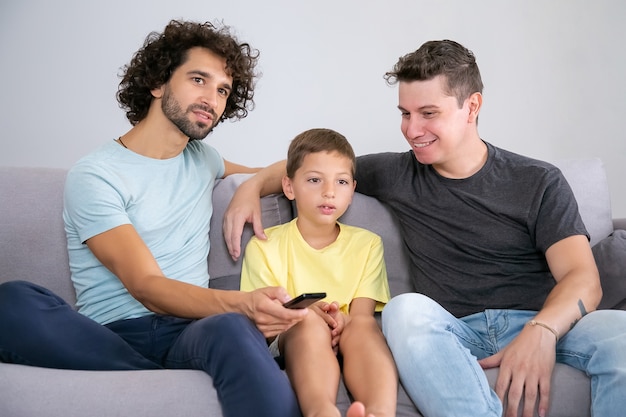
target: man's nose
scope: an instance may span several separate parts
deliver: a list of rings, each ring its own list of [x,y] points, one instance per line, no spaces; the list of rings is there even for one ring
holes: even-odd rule
[[[411,117],[404,121],[404,134],[407,139],[411,139],[418,138],[424,135],[424,124],[420,117]]]
[[[209,89],[207,89],[202,96],[201,99],[202,104],[214,110],[216,108],[217,104],[217,92],[213,90]]]

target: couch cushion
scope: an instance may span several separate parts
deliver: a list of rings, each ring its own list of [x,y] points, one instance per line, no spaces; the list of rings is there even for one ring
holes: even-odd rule
[[[67,170],[48,168],[30,168],[0,167],[0,248],[0,282],[15,280],[26,280],[43,286],[51,290],[73,305],[75,301],[75,293],[71,282],[66,240],[62,218],[63,192]]]
[[[222,225],[224,214],[234,192],[241,183],[251,176],[247,174],[233,174],[217,182],[213,192],[213,213],[209,235],[211,246],[208,258],[210,279],[208,287],[223,289],[239,289],[241,265],[243,256],[234,262],[228,253],[222,230]],[[291,208],[291,202],[281,194],[266,196],[261,199],[262,224],[265,228],[288,222],[293,218],[293,212]],[[246,224],[241,241],[242,252],[253,233],[251,224]]]
[[[592,247],[613,232],[611,204],[608,183],[603,163],[599,158],[589,158],[587,159],[568,159],[558,160],[553,163],[561,170],[571,187],[577,201],[582,219],[591,237],[591,242]]]
[[[598,309],[620,308],[626,305],[626,230],[616,230],[612,235],[604,239],[592,248],[593,253],[599,270],[601,282],[603,290],[603,297]]]
[[[388,208],[375,198],[355,193],[352,203],[346,213],[338,220],[346,224],[365,228],[379,235],[383,241],[385,259],[391,296],[414,291],[409,276],[409,264],[407,250],[400,235],[398,221]]]
[[[61,370],[10,364],[0,364],[0,416],[40,416],[53,417],[86,416],[92,417],[117,416],[147,417],[162,416],[221,416],[219,402],[210,377],[207,373],[195,370],[143,370],[121,371],[87,371]]]

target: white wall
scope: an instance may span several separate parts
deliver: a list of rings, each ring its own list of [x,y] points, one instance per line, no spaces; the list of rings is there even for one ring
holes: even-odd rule
[[[485,86],[484,105],[480,121],[481,136],[495,145],[545,160],[599,156],[607,166],[615,217],[626,217],[626,193],[621,182],[626,180],[626,134],[621,126],[626,114],[626,2],[615,0],[422,1],[418,0],[357,1],[323,0],[303,2],[273,0],[223,1],[92,1],[0,0],[0,135],[0,165],[70,167],[79,157],[130,129],[115,100],[119,69],[126,64],[151,30],[161,30],[172,17],[204,21],[219,18],[237,29],[238,36],[261,50],[262,75],[256,94],[257,107],[244,121],[223,124],[207,139],[228,159],[249,165],[262,166],[284,157],[289,140],[303,129],[322,126],[337,129],[349,138],[358,154],[407,149],[400,132],[396,89],[387,87],[382,76],[400,56],[415,49],[428,39],[455,39],[476,53]]]

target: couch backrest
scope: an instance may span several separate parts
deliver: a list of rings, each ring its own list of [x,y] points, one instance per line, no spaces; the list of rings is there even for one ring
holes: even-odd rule
[[[352,225],[367,228],[380,235],[384,245],[385,257],[391,293],[393,295],[411,291],[411,285],[408,276],[408,264],[405,247],[398,232],[397,222],[388,209],[376,199],[359,194],[356,194],[351,205],[340,221]],[[211,248],[209,259],[210,287],[225,289],[238,289],[241,269],[241,258],[236,262],[232,261],[228,254],[222,233],[222,223],[225,210],[234,191],[250,175],[232,175],[218,183],[214,191],[214,209],[210,232]],[[293,217],[293,208],[291,202],[282,195],[265,196],[261,201],[262,205],[262,223],[265,228],[290,221]],[[242,238],[242,249],[246,245],[252,235],[252,229],[250,225],[245,228]]]
[[[613,230],[611,203],[607,177],[603,163],[599,158],[587,158],[585,159],[563,159],[555,161],[554,165],[560,168],[570,185],[576,198],[581,216],[591,237],[590,243],[593,246],[611,234]]]
[[[71,284],[62,214],[63,189],[66,169],[0,167],[0,283],[10,280],[27,280],[47,287],[71,303],[75,303],[75,293]],[[556,161],[556,165],[562,170],[571,185],[578,202],[582,217],[592,237],[592,246],[612,232],[611,208],[607,180],[602,162],[598,159]],[[370,229],[382,237],[385,248],[385,256],[392,295],[410,291],[406,250],[399,235],[396,221],[387,208],[375,199],[357,194],[350,208],[340,220],[345,223]],[[210,287],[230,289],[238,288],[241,259],[235,263],[228,254],[222,234],[222,222],[224,212],[236,187],[249,176],[235,175],[218,182],[214,191],[214,215],[211,221],[210,239],[212,243],[209,259]],[[265,227],[287,222],[293,218],[292,205],[283,195],[275,195],[262,198],[262,214]],[[241,243],[244,247],[253,233],[249,225],[245,228]]]
[[[0,167],[0,282],[12,280],[26,280],[48,288],[72,304],[75,302],[75,294],[71,283],[64,227],[62,218],[63,190],[67,171],[62,169],[42,168],[22,168]]]

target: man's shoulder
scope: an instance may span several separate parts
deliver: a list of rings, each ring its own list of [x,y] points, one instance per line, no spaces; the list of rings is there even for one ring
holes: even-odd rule
[[[378,164],[391,162],[406,161],[411,161],[415,160],[414,156],[412,151],[405,151],[403,152],[384,152],[361,155],[357,157],[357,166],[360,164]]]
[[[493,153],[492,153],[496,166],[517,172],[521,175],[526,174],[544,175],[559,172],[559,169],[554,165],[546,161],[534,158],[501,148],[492,145],[488,145],[493,149]]]

